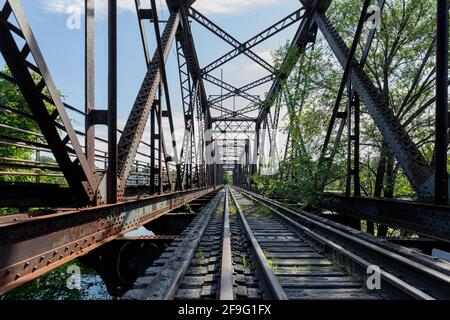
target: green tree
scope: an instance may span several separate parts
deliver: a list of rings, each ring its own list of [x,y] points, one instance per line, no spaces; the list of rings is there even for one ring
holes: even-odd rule
[[[226,171],[224,173],[224,184],[228,184],[229,185],[233,183],[233,181],[232,174],[230,172]]]
[[[6,79],[0,78],[0,138],[3,143],[0,143],[0,162],[9,163],[17,163],[21,161],[38,160],[44,163],[55,163],[54,158],[47,156],[43,156],[39,159],[36,158],[37,154],[36,150],[29,148],[20,147],[14,144],[16,140],[27,142],[35,142],[47,144],[41,133],[38,124],[33,119],[31,112],[18,86]],[[36,182],[38,178],[25,175],[27,173],[35,173],[37,172],[29,169],[19,169],[12,167],[0,170],[4,172],[24,173],[24,175],[0,175],[0,182]],[[43,176],[39,178],[39,183],[66,184],[65,179],[51,176]],[[15,208],[0,208],[0,215],[17,213],[19,211]],[[32,73],[33,78],[37,84],[41,78],[38,74]],[[46,103],[47,108],[51,113],[55,108],[52,104]],[[42,174],[50,173],[57,174],[61,172],[55,171],[41,170]],[[5,66],[2,73],[11,76],[10,72]],[[44,94],[49,94],[45,89]]]
[[[305,203],[312,203],[320,201],[320,178],[327,176],[326,190],[345,190],[346,164],[345,133],[338,148],[331,167],[319,167],[318,159],[343,73],[343,69],[335,57],[328,44],[319,31],[316,43],[297,59],[292,59],[295,67],[288,80],[284,83],[281,97],[276,101],[275,108],[286,108],[286,130],[291,142],[281,164],[279,174],[273,177],[257,177],[253,180],[265,192],[271,194],[279,193],[291,196]],[[386,1],[380,25],[376,33],[365,68],[366,72],[380,92],[387,97],[391,108],[413,140],[429,162],[433,154],[433,141],[435,65],[435,23],[429,23],[435,20],[436,9],[435,4],[425,0],[412,1],[404,0]],[[388,148],[382,136],[365,107],[362,104],[361,127],[361,190],[364,195],[371,196],[400,197],[415,197],[414,191],[395,158]],[[362,6],[361,2],[349,0],[334,0],[329,9],[327,15],[346,43],[351,46]],[[274,53],[276,65],[280,66],[282,60],[286,55],[296,57],[296,52],[289,53],[286,45]],[[369,31],[366,27],[360,40],[355,59],[360,60]],[[346,95],[341,101],[341,111],[347,102]],[[337,125],[332,136],[336,137]]]

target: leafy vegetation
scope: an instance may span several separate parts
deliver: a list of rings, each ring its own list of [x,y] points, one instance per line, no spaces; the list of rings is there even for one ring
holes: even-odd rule
[[[233,182],[233,178],[231,173],[227,171],[225,171],[224,174],[224,184],[231,185]]]
[[[3,140],[18,139],[25,142],[38,143],[46,143],[40,132],[38,124],[30,117],[31,113],[24,98],[16,85],[0,77],[0,105],[16,110],[18,112],[13,112],[5,108],[0,108],[0,125],[0,136]],[[44,154],[41,155],[39,151],[29,148],[0,144],[0,157],[9,163],[16,163],[21,160],[29,161],[33,161],[37,160],[43,163],[55,164],[54,158]],[[26,175],[29,173],[36,173],[37,171],[26,169],[9,168],[1,170],[3,171],[14,173],[23,173],[23,175],[0,175],[0,182],[34,182],[60,184],[65,184],[65,178],[50,176],[45,176],[45,173],[58,174],[58,171],[39,170],[43,175],[39,177]],[[0,215],[11,214],[18,213],[18,208],[0,208]],[[40,77],[35,72],[32,75],[35,81],[39,83]],[[50,113],[55,107],[47,103],[47,107]],[[9,70],[5,67],[2,72],[11,76]]]
[[[90,270],[85,268],[82,264],[75,260],[52,271],[5,294],[0,296],[0,300],[82,300],[105,299],[111,299],[100,279]],[[80,289],[68,289],[67,282],[71,274],[66,271],[70,266],[79,266],[81,273],[81,285]]]

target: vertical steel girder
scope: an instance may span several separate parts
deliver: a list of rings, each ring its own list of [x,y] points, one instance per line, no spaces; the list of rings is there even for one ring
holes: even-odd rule
[[[207,154],[211,148],[212,142],[213,144],[211,133],[212,123],[210,109],[205,88],[201,74],[199,63],[191,30],[186,11],[186,6],[179,9],[181,10],[181,23],[177,35],[177,39],[186,59],[190,74],[197,90],[197,95],[198,109],[197,116],[201,118],[203,128],[201,138],[202,139],[200,147],[201,148],[202,156],[209,158],[211,156]],[[206,176],[205,179],[206,183],[210,185],[215,182],[213,166],[205,163]]]
[[[109,0],[108,3],[108,109],[107,113],[108,125],[108,165],[106,174],[107,188],[106,198],[109,205],[117,202],[117,189],[118,185],[117,180],[117,0]]]
[[[179,42],[187,61],[191,77],[196,84],[198,82],[199,97],[199,101],[202,108],[202,113],[205,118],[205,130],[211,129],[211,116],[206,92],[202,78],[200,68],[196,51],[186,11],[183,7],[181,10],[181,23],[178,30],[177,35],[177,41]]]
[[[164,114],[168,119],[169,122],[170,136],[172,142],[173,154],[173,159],[176,164],[176,177],[177,185],[181,185],[181,175],[180,168],[178,160],[178,152],[177,147],[176,140],[174,136],[174,128],[171,105],[170,99],[170,95],[166,73],[165,64],[165,59],[159,59],[159,64],[162,84],[164,89],[164,93],[166,104],[166,110]],[[157,13],[155,0],[150,0],[155,32],[157,44],[158,56],[164,56],[163,47],[160,34],[158,13]],[[171,186],[170,168],[168,164],[169,160],[167,156],[165,158],[167,174],[169,183],[169,186]],[[160,132],[162,133],[163,129],[162,126],[162,122],[160,122]],[[162,105],[160,103],[160,108]]]
[[[436,62],[437,66],[436,71],[436,125],[435,160],[435,204],[448,204],[449,198],[448,173],[447,169],[448,155],[448,131],[449,127],[448,116],[448,29],[449,5],[447,0],[437,0],[437,47]]]
[[[363,7],[361,11],[361,15],[358,24],[349,54],[349,58],[348,58],[346,63],[343,67],[344,69],[344,73],[342,77],[334,107],[332,113],[331,118],[326,135],[323,148],[322,155],[323,156],[323,151],[326,150],[330,141],[333,129],[334,124],[336,120],[343,96],[344,96],[344,91],[349,82],[351,67],[351,61],[353,61],[361,35],[365,21],[367,10],[369,6],[370,0],[365,0]]]
[[[86,134],[85,141],[85,152],[88,163],[92,171],[95,171],[95,126],[90,116],[95,108],[95,49],[94,51],[95,43],[95,0],[85,0],[85,112],[87,116],[85,118],[85,130]]]
[[[182,176],[180,188],[186,187],[191,189],[193,176],[192,167],[196,163],[194,121],[194,96],[196,92],[190,77],[188,65],[179,42],[177,42],[177,56],[180,82],[182,102],[183,111],[184,115],[185,129],[180,158],[181,168],[182,171],[181,178]]]
[[[78,205],[86,205],[94,199],[97,188],[99,182],[82,149],[55,84],[26,18],[22,8],[18,0],[7,0],[1,12],[0,21],[0,50],[7,64],[33,115],[54,155],[69,185],[75,193]],[[46,87],[50,96],[50,103],[56,108],[50,111],[47,106],[42,93]],[[26,43],[20,50],[14,36],[22,38]],[[18,27],[7,21],[14,14]],[[41,78],[37,85],[33,79],[32,72]],[[26,59],[31,55],[36,63],[35,66]],[[71,148],[77,158],[72,160],[69,154]],[[65,131],[65,137],[61,138],[58,129]]]
[[[149,11],[141,8],[141,0],[135,0],[135,4],[138,17],[138,20],[141,38],[142,43],[144,51],[144,55],[146,60],[147,65],[150,65],[151,61],[151,59],[148,41],[147,34],[145,27],[145,20],[147,20],[150,18],[146,13],[150,12]]]
[[[396,157],[405,174],[420,198],[432,198],[434,194],[434,174],[432,169],[404,129],[399,120],[395,116],[389,107],[386,99],[374,86],[363,70],[359,63],[353,60],[351,63],[351,81],[374,121],[382,133],[386,141]],[[323,13],[316,14],[316,22],[338,60],[343,67],[346,65],[349,54],[349,49],[329,20]]]
[[[144,80],[131,111],[119,142],[118,147],[118,160],[119,164],[118,169],[119,185],[118,196],[123,198],[126,182],[136,155],[137,149],[143,134],[152,105],[161,80],[160,65],[160,55],[156,52],[149,67]],[[178,12],[171,14],[161,38],[163,57],[164,64],[167,61],[170,51],[180,20]]]
[[[172,180],[170,173],[170,163],[173,159],[167,154],[167,149],[165,143],[163,125],[163,118],[167,118],[169,122],[169,128],[171,132],[171,139],[174,152],[174,159],[176,163],[176,185],[180,185],[181,176],[176,143],[172,134],[174,130],[170,99],[168,96],[167,80],[165,74],[165,64],[160,62],[159,66],[161,73],[161,81],[164,87],[166,102],[166,110],[163,110],[162,97],[162,87],[161,82],[158,91],[159,98],[154,101],[151,113],[151,141],[150,145],[151,149],[150,160],[150,190],[151,194],[155,193],[155,175],[157,172],[158,182],[158,192],[162,194],[163,190],[162,177],[163,173],[162,168],[162,161],[165,164],[169,189],[172,190],[174,186]],[[154,25],[155,35],[157,42],[157,51],[158,55],[163,55],[160,51],[162,43],[158,24],[153,22],[159,21],[156,9],[156,5],[151,0],[151,9],[142,9],[140,0],[135,0],[135,2],[144,52],[148,69],[150,66],[149,47],[144,22],[147,20]],[[155,166],[155,151],[158,151],[158,170]],[[157,132],[155,126],[158,126],[158,134]]]
[[[235,47],[235,48],[205,67],[203,71],[205,73],[209,73],[226,63],[230,61],[241,54],[245,54],[253,60],[258,59],[257,63],[261,65],[264,64],[255,54],[250,51],[250,49],[273,36],[300,20],[303,16],[302,13],[304,8],[297,10],[261,32],[244,43],[240,43],[211,22],[199,13],[193,9],[190,10],[191,17],[208,29]],[[263,67],[270,71],[273,69],[268,63]]]
[[[196,158],[197,168],[198,182],[201,187],[205,186],[207,182],[206,164],[205,157],[205,147],[206,149],[205,140],[205,116],[203,112],[202,107],[198,93],[199,88],[196,87],[194,98],[194,103],[196,107],[196,116],[198,132],[198,139],[197,160]]]

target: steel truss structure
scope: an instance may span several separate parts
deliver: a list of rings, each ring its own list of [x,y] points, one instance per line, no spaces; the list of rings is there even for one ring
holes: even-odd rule
[[[19,0],[3,0],[0,15],[0,50],[10,73],[0,72],[1,79],[17,86],[22,94],[29,112],[17,107],[0,104],[0,111],[23,117],[36,123],[41,132],[32,133],[34,140],[0,136],[1,146],[31,150],[36,154],[36,160],[1,159],[1,168],[34,170],[28,174],[35,182],[0,183],[0,206],[14,207],[25,213],[30,208],[42,208],[37,214],[21,214],[0,219],[0,293],[15,287],[94,249],[132,229],[143,225],[172,209],[209,192],[223,183],[223,171],[233,172],[234,184],[249,185],[251,175],[257,173],[266,154],[266,138],[269,139],[269,159],[279,151],[276,144],[281,110],[273,107],[281,97],[283,84],[288,80],[295,67],[289,55],[277,69],[254,51],[254,47],[290,27],[298,25],[290,46],[296,49],[295,61],[299,60],[321,32],[343,70],[343,75],[320,158],[321,163],[331,166],[342,136],[347,127],[347,183],[345,196],[326,195],[323,207],[359,218],[395,226],[448,241],[450,232],[448,203],[449,197],[447,164],[448,128],[448,1],[439,1],[437,36],[436,132],[435,162],[428,163],[392,111],[387,100],[375,87],[365,72],[364,67],[376,30],[371,31],[367,38],[362,58],[356,61],[355,54],[372,0],[364,0],[352,45],[349,49],[326,14],[332,0],[301,0],[299,8],[246,41],[240,41],[191,6],[196,0],[165,0],[170,13],[166,22],[159,19],[155,0],[135,0],[137,17],[147,69],[123,130],[119,130],[117,123],[117,0],[108,0],[108,109],[102,110],[95,107],[94,0],[85,0],[85,107],[82,111],[63,102],[21,6]],[[359,177],[360,135],[359,121],[361,104],[364,104],[422,203],[418,208],[414,202],[361,198]],[[211,74],[240,55],[245,55],[269,74],[239,88]],[[205,66],[201,67],[190,23],[195,23],[230,45],[232,49]],[[175,48],[185,130],[181,145],[176,142],[171,94],[175,89],[168,86],[166,65],[172,48]],[[85,118],[85,132],[75,130],[70,120],[69,111]],[[246,107],[238,109],[225,108],[222,104],[237,97],[249,103]],[[250,93],[254,89],[271,82],[270,90],[265,97]],[[97,138],[95,130],[98,125],[107,125],[108,139]],[[223,92],[217,96],[207,95],[207,85],[213,85]],[[40,162],[40,154],[52,154],[56,163]],[[292,136],[288,133],[285,160],[291,156]],[[62,183],[43,183],[43,177],[58,178]],[[341,102],[347,91],[349,100],[342,111]],[[399,209],[400,213],[392,217],[385,211]],[[371,206],[371,215],[363,211],[365,203]],[[145,129],[150,131],[150,141],[145,141]],[[3,129],[20,130],[1,123]],[[386,1],[380,0],[376,3],[382,9]],[[148,39],[150,32],[156,40],[154,44]],[[9,170],[8,175],[21,174]]]

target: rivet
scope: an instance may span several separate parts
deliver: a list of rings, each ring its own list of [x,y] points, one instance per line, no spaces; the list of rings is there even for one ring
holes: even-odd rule
[[[39,262],[41,262],[46,258],[44,256],[40,256]]]
[[[16,280],[21,277],[21,274],[19,273],[17,273],[15,277]]]
[[[24,269],[25,269],[30,266],[30,262],[26,262],[24,265]]]

